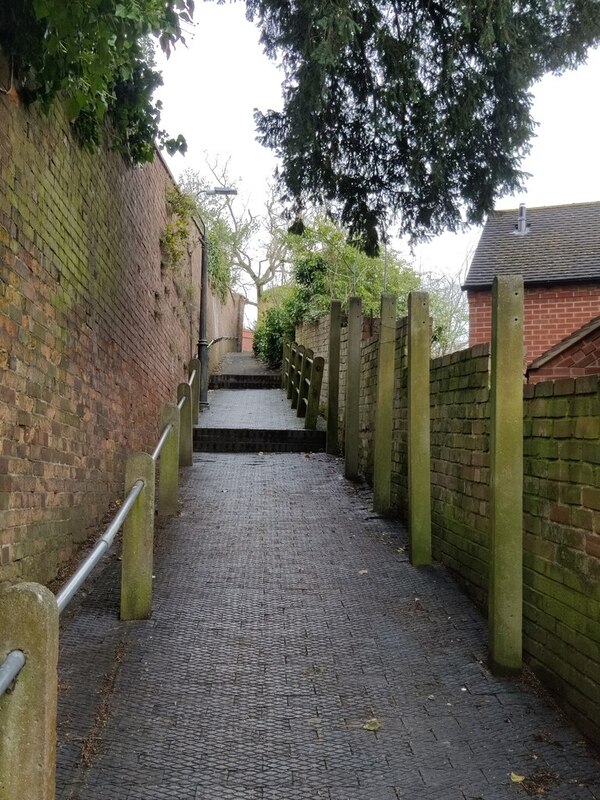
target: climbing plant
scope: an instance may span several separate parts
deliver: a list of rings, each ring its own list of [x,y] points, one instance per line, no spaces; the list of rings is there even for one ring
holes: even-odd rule
[[[184,40],[182,25],[191,22],[194,6],[193,0],[80,0],[68,3],[63,0],[13,0],[0,3],[0,48],[9,61],[11,86],[16,85],[24,102],[37,102],[46,112],[58,98],[63,99],[67,113],[83,144],[95,149],[106,127],[111,147],[138,163],[153,160],[155,141],[171,152],[185,151],[186,145],[182,135],[172,139],[160,126],[160,103],[152,99],[153,92],[162,82],[160,74],[154,67],[152,47],[148,47],[148,36],[156,37],[167,56],[176,43]]]

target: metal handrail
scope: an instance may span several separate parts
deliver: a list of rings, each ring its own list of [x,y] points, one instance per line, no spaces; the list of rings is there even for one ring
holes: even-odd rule
[[[235,340],[237,341],[239,337],[235,336],[222,336],[215,339],[211,340],[207,346],[207,350],[208,349],[214,344],[220,342],[218,341],[227,340]]]
[[[194,369],[191,374],[188,380],[188,385],[191,386],[192,386],[194,380],[196,375],[196,370]]]
[[[140,479],[135,482],[116,515],[90,553],[81,563],[74,574],[56,595],[57,607],[60,614],[66,609],[79,589],[105,554],[111,547],[118,532],[125,521],[135,502],[145,486],[145,481]],[[23,668],[26,660],[23,652],[19,650],[10,651],[0,666],[0,697],[6,692]],[[161,451],[173,428],[173,423],[168,423],[163,430],[152,456],[152,461],[157,461]],[[186,400],[185,396],[178,402],[178,408],[181,410]],[[189,380],[190,386],[196,375],[196,370],[193,370]]]
[[[10,651],[0,666],[0,697],[5,693],[19,674],[25,664],[26,659],[24,653],[19,650]]]
[[[105,532],[87,558],[83,561],[69,581],[58,593],[56,597],[59,613],[63,611],[71,601],[78,590],[112,544],[117,533],[124,522],[139,495],[145,486],[145,482],[140,479],[134,483],[127,497]]]
[[[162,432],[156,447],[152,455],[152,460],[156,462],[165,443],[169,435],[173,428],[173,423],[168,423]]]

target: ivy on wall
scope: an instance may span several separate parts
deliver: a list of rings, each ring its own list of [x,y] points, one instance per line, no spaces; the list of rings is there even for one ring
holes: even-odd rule
[[[171,138],[160,127],[160,103],[152,99],[153,92],[162,82],[160,73],[155,69],[150,35],[156,37],[167,57],[176,43],[184,40],[182,25],[191,22],[194,8],[193,0],[83,0],[67,3],[62,0],[13,0],[0,4],[0,48],[9,61],[11,85],[2,89],[9,92],[15,84],[25,103],[37,102],[46,112],[59,97],[64,101],[67,113],[82,143],[91,148],[97,148],[106,129],[111,148],[127,156],[134,164],[153,160],[155,141],[170,152],[186,151],[184,137]]]

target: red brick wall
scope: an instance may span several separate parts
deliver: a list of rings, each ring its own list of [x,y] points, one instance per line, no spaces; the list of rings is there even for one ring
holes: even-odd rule
[[[545,380],[555,380],[563,378],[570,378],[600,375],[600,328],[591,335],[573,345],[539,368],[528,372],[528,383],[535,383]]]
[[[55,576],[60,563],[74,552],[80,542],[96,531],[111,502],[122,497],[124,462],[131,451],[150,450],[156,442],[162,403],[175,400],[176,384],[186,378],[187,361],[195,354],[198,331],[200,244],[195,228],[189,244],[193,256],[174,266],[161,259],[160,238],[169,220],[165,191],[173,182],[161,160],[132,170],[118,154],[83,152],[58,108],[46,117],[20,107],[0,93],[0,581],[26,579],[48,582]]]
[[[525,288],[525,327],[524,338],[526,363],[530,363],[551,347],[592,319],[600,313],[600,286],[596,284],[583,284],[552,288]],[[482,291],[468,290],[467,294],[469,306],[469,347],[491,341],[491,291]]]

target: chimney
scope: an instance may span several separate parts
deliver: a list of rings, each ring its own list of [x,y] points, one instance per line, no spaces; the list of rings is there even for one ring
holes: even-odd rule
[[[513,232],[516,235],[523,236],[527,234],[530,230],[531,226],[526,220],[526,207],[524,203],[519,204],[519,210],[518,221]]]

